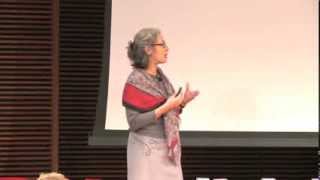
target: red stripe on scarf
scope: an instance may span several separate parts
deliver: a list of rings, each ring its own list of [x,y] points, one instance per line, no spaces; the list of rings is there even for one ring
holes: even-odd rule
[[[169,148],[174,149],[174,147],[178,144],[178,140],[175,136],[174,140],[173,138],[169,146]]]
[[[132,108],[136,109],[140,111],[148,111],[153,109],[164,103],[166,99],[164,97],[160,96],[155,96],[148,93],[132,85],[133,84],[126,83],[124,90],[123,97],[123,104],[124,106],[128,106]]]

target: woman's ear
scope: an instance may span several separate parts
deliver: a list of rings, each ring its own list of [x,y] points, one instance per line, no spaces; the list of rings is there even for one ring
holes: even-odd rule
[[[152,53],[152,48],[149,46],[145,46],[144,49],[145,52],[149,57]]]

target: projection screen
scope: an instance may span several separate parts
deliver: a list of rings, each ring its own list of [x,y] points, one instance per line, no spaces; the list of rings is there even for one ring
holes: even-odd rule
[[[126,55],[126,46],[137,31],[144,27],[155,27],[160,29],[169,47],[169,53],[168,62],[160,66],[171,80],[176,89],[184,86],[186,82],[190,83],[192,89],[200,90],[200,96],[187,106],[182,115],[181,130],[189,132],[207,133],[214,132],[226,133],[231,132],[257,133],[271,134],[288,133],[293,134],[318,132],[318,18],[317,14],[318,10],[317,1],[313,0],[268,0],[262,1],[248,0],[238,1],[204,0],[199,1],[191,0],[164,0],[160,1],[150,0],[120,1],[112,1],[111,16],[110,43],[109,58],[105,60],[108,65],[104,74],[106,91],[104,115],[104,130],[128,130],[124,108],[121,101],[124,84],[128,75],[132,70],[130,63]]]

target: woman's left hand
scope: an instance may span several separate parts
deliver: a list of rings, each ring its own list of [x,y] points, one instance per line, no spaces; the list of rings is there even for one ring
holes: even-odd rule
[[[184,106],[191,101],[197,96],[199,95],[199,91],[195,90],[192,91],[191,89],[190,91],[189,84],[188,82],[186,85],[184,96],[184,98],[182,104]]]

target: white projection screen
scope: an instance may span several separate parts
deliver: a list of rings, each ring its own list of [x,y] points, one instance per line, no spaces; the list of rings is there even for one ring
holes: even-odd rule
[[[169,47],[168,63],[159,65],[170,79],[176,89],[189,82],[192,89],[200,90],[200,95],[183,110],[181,126],[181,137],[183,146],[238,147],[318,147],[319,142],[318,133],[319,66],[318,57],[318,0],[244,0],[239,1],[211,0],[106,0],[104,46],[98,101],[96,107],[96,118],[92,134],[88,138],[88,144],[93,145],[126,146],[128,135],[128,127],[122,102],[122,93],[126,79],[132,70],[126,54],[126,47],[137,31],[145,27],[155,27],[160,29],[165,40]]]
[[[176,88],[184,86],[186,82],[190,83],[192,89],[198,89],[201,93],[194,101],[187,106],[182,115],[181,129],[187,131],[229,131],[262,132],[318,132],[318,31],[317,0],[244,0],[238,1],[208,0],[115,0],[112,4],[109,69],[108,88],[105,129],[114,130],[127,130],[128,126],[126,121],[125,110],[121,103],[122,92],[127,76],[132,70],[126,54],[126,46],[137,31],[144,27],[156,27],[160,29],[169,47],[168,62],[160,66],[171,80]]]

